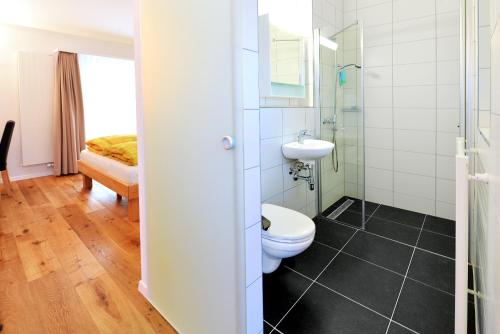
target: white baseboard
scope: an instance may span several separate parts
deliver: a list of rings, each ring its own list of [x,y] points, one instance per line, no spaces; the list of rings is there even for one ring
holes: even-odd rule
[[[150,297],[149,294],[148,286],[145,284],[143,280],[140,280],[138,285],[138,289],[139,291],[145,298],[149,300]]]
[[[47,171],[29,174],[15,176],[11,176],[11,181],[16,181],[30,179],[47,176],[52,175],[53,175],[53,171],[51,170],[47,170]]]

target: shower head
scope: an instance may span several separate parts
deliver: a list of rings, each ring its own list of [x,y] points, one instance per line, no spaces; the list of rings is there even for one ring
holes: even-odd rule
[[[361,66],[357,64],[351,63],[353,64],[342,65],[344,66],[340,65],[337,65],[337,66],[339,70],[343,70],[349,67],[355,67],[359,69],[361,69]]]

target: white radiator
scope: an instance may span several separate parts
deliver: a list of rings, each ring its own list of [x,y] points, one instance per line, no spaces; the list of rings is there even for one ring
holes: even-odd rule
[[[468,231],[469,227],[468,220],[469,213],[468,210],[469,206],[468,199],[469,193],[468,189],[469,181],[469,159],[465,154],[465,143],[464,138],[457,138],[456,169],[456,230],[455,289],[455,334],[467,334],[467,315],[468,267]]]
[[[19,52],[18,57],[19,94],[20,127],[22,151],[22,165],[26,166],[53,162],[52,119],[52,115],[54,80],[54,61],[52,55],[31,53],[23,52]]]

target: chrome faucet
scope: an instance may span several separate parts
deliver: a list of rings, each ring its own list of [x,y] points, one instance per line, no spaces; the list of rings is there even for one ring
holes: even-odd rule
[[[301,130],[298,135],[298,136],[297,140],[299,144],[303,144],[304,142],[304,138],[307,137],[312,137],[312,134],[307,130]]]

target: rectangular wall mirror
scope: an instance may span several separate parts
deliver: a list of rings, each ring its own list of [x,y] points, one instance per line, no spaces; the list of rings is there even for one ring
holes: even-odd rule
[[[312,58],[312,0],[259,0],[259,77],[261,106],[272,105],[287,106],[291,104],[299,106],[310,106],[312,102],[312,83],[313,79]]]

